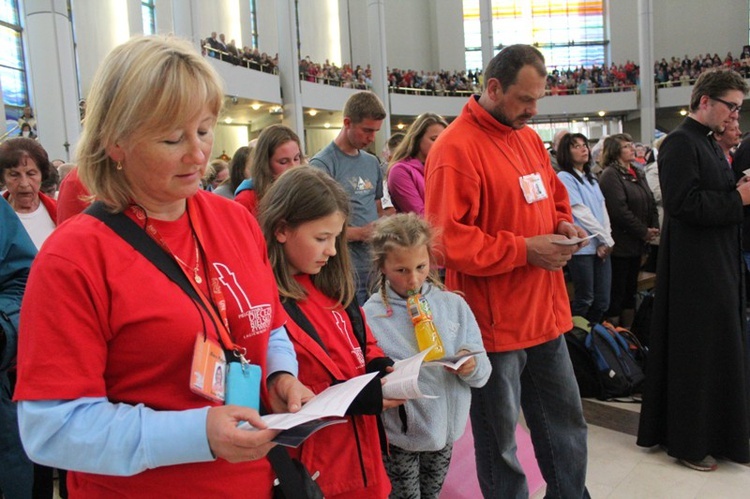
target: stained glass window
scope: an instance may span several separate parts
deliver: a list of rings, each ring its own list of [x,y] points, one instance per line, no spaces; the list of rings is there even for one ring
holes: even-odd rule
[[[17,0],[0,0],[0,81],[6,113],[6,119],[15,119],[21,115],[24,107],[28,104],[28,96],[24,56],[22,40],[22,28],[20,20]]]
[[[607,41],[604,34],[604,13],[603,0],[492,0],[493,41],[496,53],[504,46],[520,43],[533,44],[544,54],[548,66],[564,68],[580,66],[603,65]],[[477,48],[474,33],[478,33],[480,28],[478,0],[464,0],[464,13],[465,39],[467,68],[476,68],[476,53],[481,54],[481,42]]]

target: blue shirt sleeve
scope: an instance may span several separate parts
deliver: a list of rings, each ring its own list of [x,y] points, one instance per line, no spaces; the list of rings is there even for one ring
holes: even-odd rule
[[[283,371],[288,372],[297,378],[298,372],[298,364],[293,345],[284,326],[271,330],[267,351],[267,377],[276,372]]]
[[[580,191],[580,184],[574,176],[567,172],[559,172],[558,175],[559,178],[565,186],[568,192],[569,200],[571,206],[578,204],[584,204]]]
[[[209,446],[206,430],[208,407],[178,411],[156,411],[142,405],[114,404],[103,397],[66,400],[20,401],[18,405],[19,427],[24,447],[31,460],[44,465],[84,472],[118,476],[131,476],[147,469],[164,466],[215,460]]]

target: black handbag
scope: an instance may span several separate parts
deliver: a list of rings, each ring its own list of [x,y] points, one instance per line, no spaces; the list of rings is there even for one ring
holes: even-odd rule
[[[120,236],[176,284],[196,302],[205,307],[185,275],[173,258],[130,218],[123,213],[109,213],[102,202],[96,201],[83,212],[102,221],[114,232]],[[324,499],[323,492],[300,461],[292,459],[284,447],[276,446],[266,455],[278,477],[274,485],[273,498],[278,499]]]
[[[281,446],[276,446],[268,453],[267,458],[271,462],[278,479],[274,482],[273,499],[323,499],[324,496],[319,486],[302,462],[296,459],[290,457],[286,449]]]

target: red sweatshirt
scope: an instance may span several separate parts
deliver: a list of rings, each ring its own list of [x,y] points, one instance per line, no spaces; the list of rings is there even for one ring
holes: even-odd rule
[[[551,167],[548,153],[536,132],[527,126],[517,131],[499,123],[472,96],[459,116],[439,138],[431,150],[426,163],[425,213],[427,218],[442,229],[448,287],[462,290],[478,321],[487,351],[496,352],[527,348],[552,340],[572,328],[570,308],[562,271],[551,272],[527,263],[525,238],[545,234],[554,234],[560,221],[573,222],[567,192]],[[534,173],[540,174],[548,198],[527,204],[520,186],[519,178]]]

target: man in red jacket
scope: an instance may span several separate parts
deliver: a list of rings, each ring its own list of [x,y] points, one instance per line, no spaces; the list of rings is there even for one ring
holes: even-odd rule
[[[458,118],[442,133],[428,156],[426,167],[426,216],[443,228],[447,286],[463,291],[479,323],[493,370],[486,387],[472,390],[471,420],[474,435],[479,481],[484,497],[528,497],[528,486],[516,454],[515,429],[521,407],[528,424],[540,468],[550,497],[589,497],[585,485],[587,456],[586,441],[587,428],[583,418],[580,397],[562,333],[573,328],[562,268],[582,244],[570,239],[586,235],[583,230],[573,225],[567,192],[551,167],[549,156],[539,136],[526,124],[537,112],[537,101],[545,95],[546,70],[542,53],[529,45],[513,45],[502,50],[486,67],[483,95],[471,97]]]

